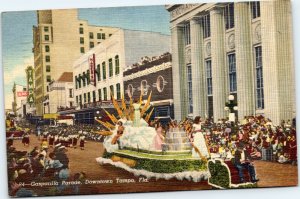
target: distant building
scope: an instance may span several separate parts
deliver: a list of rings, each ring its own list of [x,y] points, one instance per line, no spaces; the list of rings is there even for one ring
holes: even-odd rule
[[[167,5],[166,9],[170,12],[170,23],[172,42],[172,59],[173,81],[174,94],[174,106],[175,118],[179,120],[187,116],[194,117],[198,115],[205,117],[213,117],[215,122],[219,119],[228,117],[228,112],[224,110],[229,95],[234,95],[238,109],[237,113],[240,121],[244,116],[262,114],[271,119],[277,125],[282,120],[292,119],[295,115],[295,71],[293,61],[291,9],[290,1],[280,0],[273,1],[262,1],[227,3],[207,3],[197,4]]]
[[[139,99],[142,93],[142,100],[147,100],[150,93],[152,93],[151,102],[152,107],[148,110],[151,111],[153,107],[154,109],[152,114],[152,118],[174,118],[173,109],[173,83],[172,76],[171,53],[166,53],[160,56],[148,58],[144,58],[141,64],[135,66],[130,69],[126,70],[123,74],[124,84],[124,95],[126,100],[130,102],[130,99]]]
[[[65,72],[55,81],[50,82],[48,86],[48,95],[47,93],[48,98],[44,103],[44,113],[47,114],[52,114],[62,110],[66,110],[74,108],[74,92],[73,77],[73,73],[71,72]]]
[[[74,84],[75,92],[74,92],[77,108],[75,115],[77,121],[89,123],[94,123],[95,110],[103,110],[100,108],[112,108],[111,101],[111,94],[115,98],[119,100],[124,92],[123,81],[123,71],[128,67],[140,60],[143,57],[148,56],[150,57],[170,51],[170,36],[158,33],[132,30],[118,29],[111,37],[101,43],[74,62],[73,71]]]
[[[35,102],[37,111],[37,115],[42,116],[44,113],[44,103],[47,99],[47,86],[49,82],[57,80],[64,72],[72,72],[72,66],[74,61],[87,51],[108,38],[117,30],[116,28],[108,27],[93,26],[89,25],[87,21],[78,19],[78,13],[77,9],[70,9],[66,10],[63,9],[59,10],[47,10],[37,11],[38,26],[33,28],[33,44],[35,79]]]
[[[21,107],[22,109],[22,101],[27,101],[27,91],[25,86],[14,83],[12,91],[13,93],[13,99],[12,106],[12,110],[15,115],[16,116],[20,116],[17,114],[20,114],[20,111],[18,111]]]

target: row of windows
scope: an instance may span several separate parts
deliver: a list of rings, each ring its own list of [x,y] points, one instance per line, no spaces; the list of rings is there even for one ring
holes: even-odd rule
[[[100,39],[105,40],[106,38],[106,34],[104,33],[97,33],[97,39]],[[89,32],[89,37],[90,39],[94,39],[94,33],[93,32]],[[81,27],[79,29],[79,34],[84,34],[84,29],[85,28]],[[108,35],[111,36],[111,34]]]
[[[227,30],[233,28],[234,28],[234,3],[229,3],[224,7],[224,11],[225,29]],[[210,19],[210,14],[208,14],[203,16],[201,21],[203,29],[203,38],[207,38],[211,36],[211,31],[210,24],[211,26]],[[251,2],[250,6],[251,8],[251,13],[252,19],[254,19],[260,17],[260,2],[258,1],[254,2]],[[190,34],[190,25],[191,24],[187,23],[184,26],[184,39],[185,45],[189,45],[191,41]]]
[[[107,89],[106,87],[102,89],[98,89],[98,97],[97,99],[96,92],[97,91],[88,92],[81,95],[76,96],[76,100],[77,104],[87,103],[99,101],[103,101],[101,100],[107,101],[108,99],[108,94]],[[110,92],[110,95],[114,96],[117,100],[121,99],[121,87],[119,82],[117,85],[116,83],[116,96],[115,96],[114,91],[114,87],[112,84],[109,88]],[[91,97],[92,94],[92,99]],[[83,99],[82,97],[83,95]]]
[[[115,69],[113,69],[113,58],[109,59],[109,77],[113,77],[113,73],[114,71],[116,76],[117,75],[120,73],[120,68],[119,57],[120,56],[116,55],[114,61],[115,65]],[[102,71],[102,79],[105,80],[106,80],[107,76],[106,67],[106,62],[102,62],[102,70],[99,63],[98,65],[97,65],[95,70],[96,80],[96,81],[100,81],[101,79],[101,69]],[[83,72],[83,74],[80,81],[79,77],[75,76],[76,88],[76,89],[81,88],[81,79],[84,87],[90,83],[90,79],[89,81],[90,76],[89,73],[90,73],[88,69],[87,72]]]
[[[255,47],[255,55],[256,85],[256,108],[259,109],[264,109],[264,98],[263,77],[262,54],[262,50],[261,46],[257,46],[259,47]],[[235,95],[236,97],[237,88],[236,65],[236,60],[234,52],[233,54],[228,55],[229,77],[229,87],[230,93]],[[213,108],[212,103],[213,105],[212,99],[213,101],[212,94],[213,89],[212,80],[212,64],[211,60],[207,60],[205,61],[206,69],[206,80],[207,86],[208,104],[209,116],[212,116]],[[187,75],[188,97],[188,101],[189,113],[192,113],[193,109],[192,104],[192,80],[191,73],[192,75],[191,64],[187,65]]]

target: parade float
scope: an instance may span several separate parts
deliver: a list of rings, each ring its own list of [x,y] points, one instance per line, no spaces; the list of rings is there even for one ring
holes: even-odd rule
[[[151,92],[144,104],[141,95],[139,100],[135,102],[131,99],[128,106],[123,97],[120,104],[112,97],[112,102],[118,115],[117,117],[104,110],[110,120],[104,122],[99,119],[95,119],[108,130],[101,133],[106,135],[103,144],[105,151],[102,157],[95,158],[100,165],[109,164],[132,173],[136,176],[142,176],[148,178],[163,179],[168,180],[174,178],[180,180],[187,180],[195,182],[204,181],[216,188],[236,188],[246,186],[251,187],[254,183],[236,184],[236,177],[230,174],[236,175],[235,169],[228,166],[228,161],[226,164],[222,159],[216,160],[211,158],[210,153],[206,156],[201,153],[200,147],[204,147],[208,150],[208,145],[202,146],[191,143],[185,129],[181,128],[170,130],[164,135],[164,141],[160,150],[157,150],[154,143],[157,135],[156,129],[148,125],[149,121],[154,109],[150,104],[151,98]]]

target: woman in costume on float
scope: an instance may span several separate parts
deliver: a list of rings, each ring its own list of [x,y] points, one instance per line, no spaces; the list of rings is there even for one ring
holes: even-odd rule
[[[141,117],[140,112],[140,106],[141,106],[137,99],[135,99],[133,105],[134,110],[134,114],[133,127],[139,127],[140,125],[140,121]]]
[[[201,125],[200,116],[196,116],[194,120],[193,127],[192,135],[192,139],[191,140],[194,147],[193,146],[192,152],[192,156],[195,157],[199,157],[199,152],[200,152],[201,156],[206,157],[206,158],[209,157],[209,153],[208,150],[204,136],[201,131]],[[197,150],[199,150],[199,151],[198,153]]]
[[[156,134],[153,140],[154,149],[156,150],[160,150],[161,152],[162,148],[162,144],[164,143],[164,139],[165,139],[163,135],[163,129],[161,124],[159,123],[161,122],[157,122],[155,125]]]

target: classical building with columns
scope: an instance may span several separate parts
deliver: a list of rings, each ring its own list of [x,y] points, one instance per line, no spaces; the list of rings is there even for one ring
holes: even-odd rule
[[[167,5],[166,9],[170,12],[170,18],[172,42],[172,61],[174,100],[174,111],[175,119],[180,120],[187,116],[194,117],[198,115],[205,117],[213,117],[214,121],[228,117],[228,112],[224,108],[229,95],[234,95],[238,108],[237,115],[240,120],[245,116],[262,114],[269,118],[277,125],[282,120],[295,118],[295,79],[294,74],[290,0],[274,0],[266,1],[191,4],[173,5]]]

